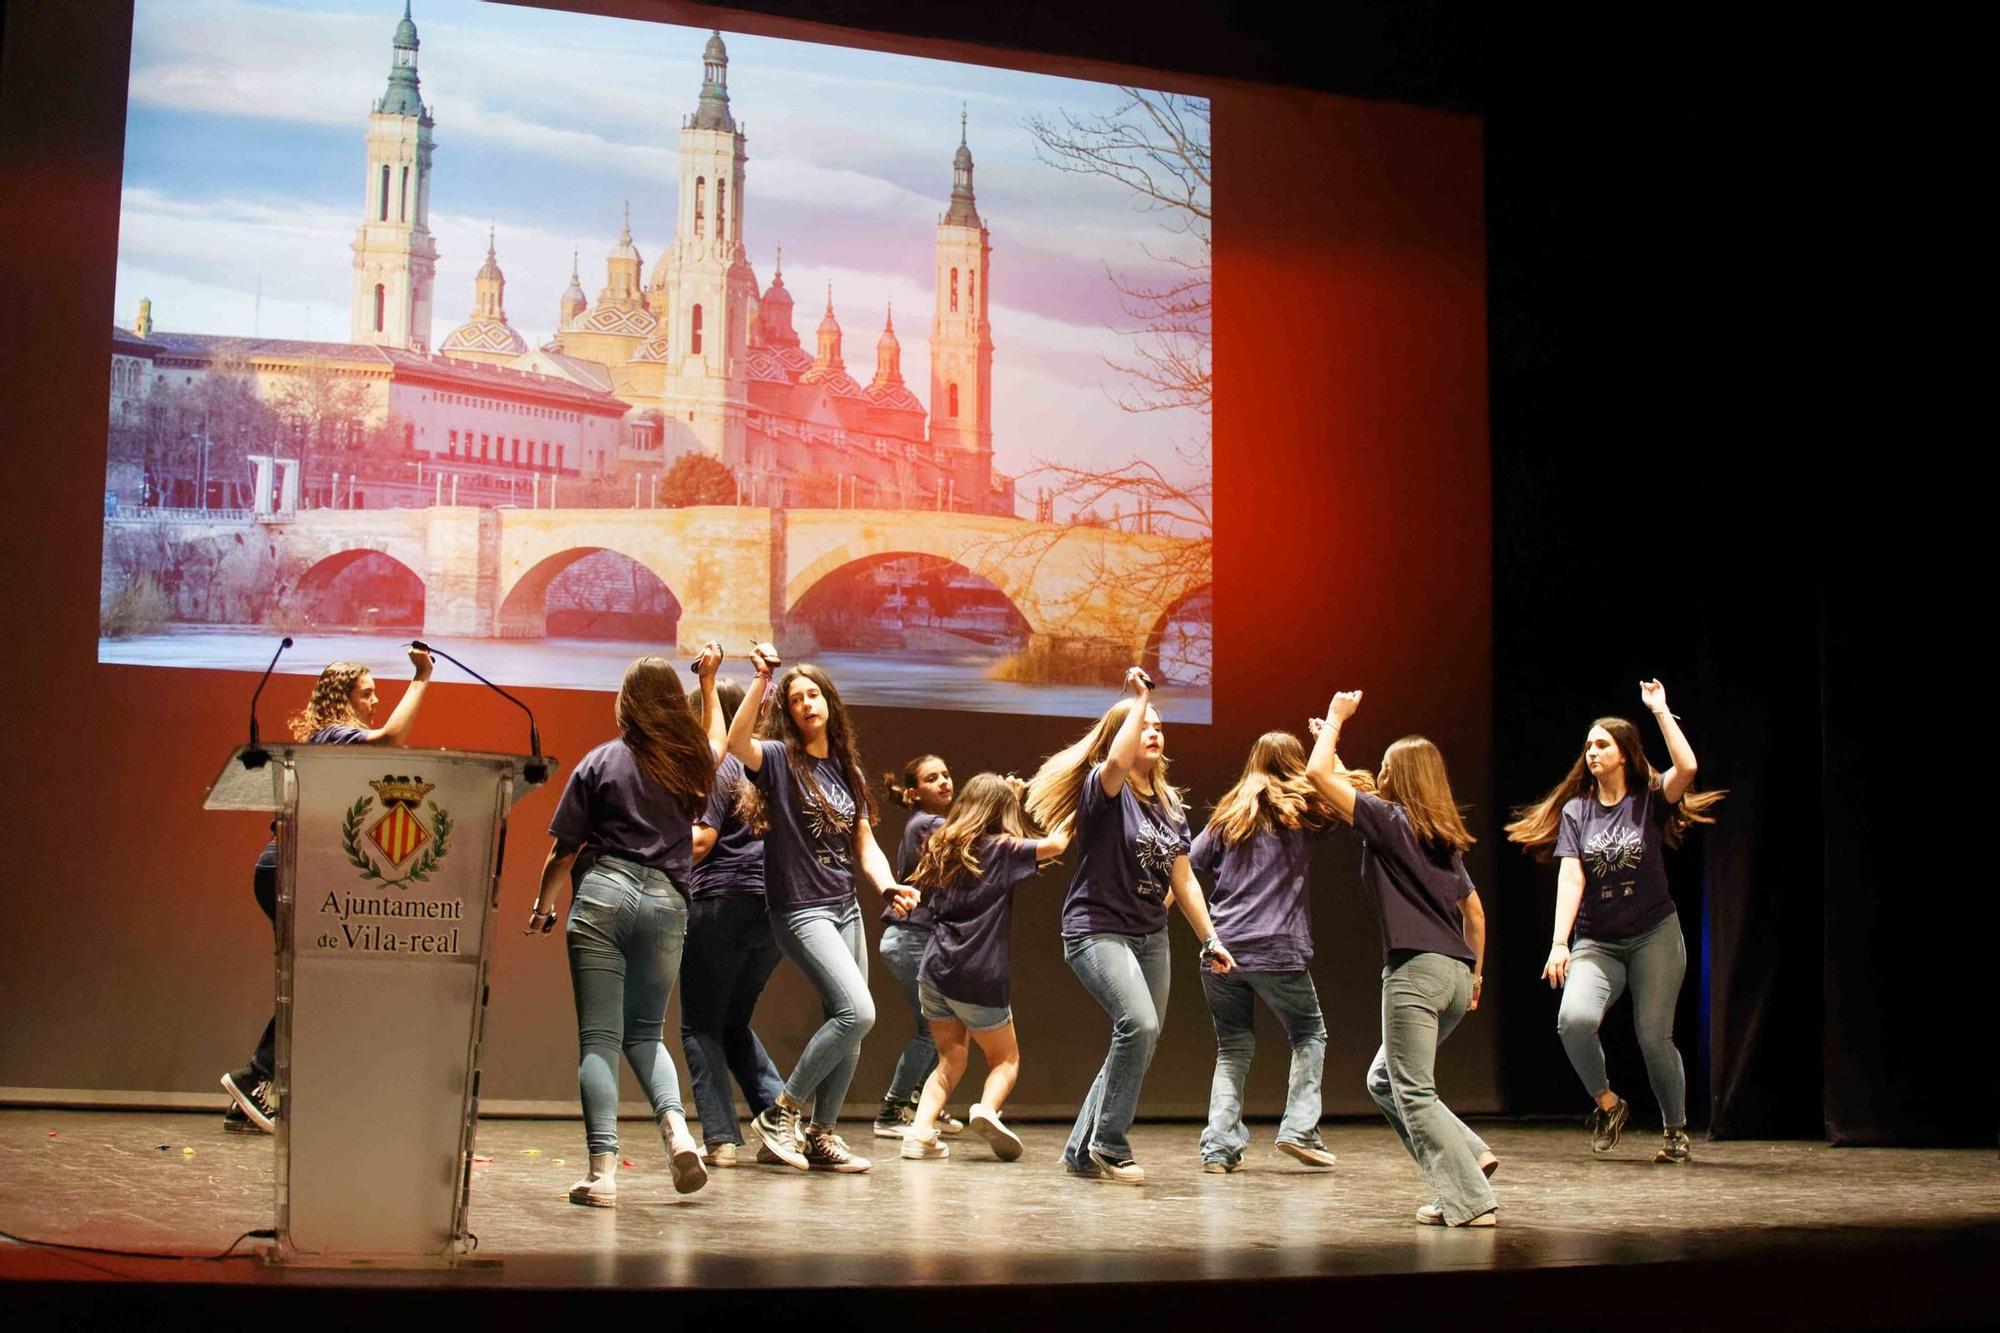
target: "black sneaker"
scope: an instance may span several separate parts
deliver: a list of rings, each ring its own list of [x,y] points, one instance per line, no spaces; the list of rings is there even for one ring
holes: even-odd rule
[[[1691,1140],[1683,1128],[1667,1128],[1664,1132],[1662,1145],[1654,1159],[1655,1164],[1682,1164],[1691,1161]]]
[[[909,1126],[915,1121],[915,1105],[899,1100],[885,1100],[880,1111],[873,1124],[874,1137],[888,1139],[901,1139]]]
[[[274,1089],[269,1078],[260,1074],[251,1066],[222,1076],[220,1082],[235,1104],[258,1131],[272,1132],[279,1109]]]
[[[223,1129],[228,1132],[247,1134],[258,1134],[263,1132],[255,1125],[232,1099],[224,1114],[223,1121]]]
[[[1592,1151],[1601,1154],[1611,1151],[1618,1142],[1623,1128],[1629,1116],[1629,1104],[1621,1097],[1609,1111],[1599,1106],[1594,1106],[1586,1122]]]

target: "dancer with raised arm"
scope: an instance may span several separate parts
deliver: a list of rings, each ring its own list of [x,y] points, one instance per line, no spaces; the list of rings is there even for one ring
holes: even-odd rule
[[[622,1051],[650,1102],[669,1159],[675,1192],[689,1194],[706,1184],[706,1169],[686,1124],[677,1071],[662,1039],[665,1014],[678,974],[687,924],[693,819],[705,809],[715,778],[721,730],[715,707],[715,674],[721,659],[720,646],[710,643],[698,663],[702,694],[700,717],[690,707],[674,664],[659,656],[640,657],[626,670],[615,705],[619,736],[590,751],[571,774],[549,828],[553,838],[527,931],[539,935],[553,920],[559,890],[581,863],[564,932],[575,999],[580,1051],[578,1079],[589,1159],[588,1173],[569,1190],[573,1204],[614,1207],[620,1158],[617,1126],[619,1057]]]
[[[939,1057],[924,1086],[915,1119],[902,1139],[901,1157],[917,1160],[943,1159],[950,1149],[940,1138],[940,1112],[968,1066],[968,1041],[978,1045],[989,1066],[980,1101],[970,1108],[970,1125],[1002,1161],[1017,1160],[1023,1141],[1001,1120],[1001,1109],[1019,1077],[1019,1050],[1010,1004],[1012,910],[1014,891],[1033,878],[1040,865],[1060,857],[1070,841],[1066,824],[1041,839],[1028,835],[1018,780],[984,772],[972,778],[951,814],[924,844],[913,878],[934,923],[920,969],[921,1012],[931,1022]]]
[[[413,646],[408,651],[414,678],[381,728],[371,725],[380,699],[371,670],[358,662],[336,661],[322,669],[305,707],[287,721],[294,740],[312,744],[356,744],[405,745],[434,669],[431,655]],[[220,1081],[231,1102],[224,1115],[224,1129],[241,1132],[272,1132],[280,1107],[275,1082],[275,1014],[268,1022],[247,1065],[223,1075]],[[277,872],[279,859],[278,824],[271,824],[273,836],[260,855],[253,870],[253,893],[260,909],[275,927]]]
[[[753,1118],[775,1101],[784,1081],[751,1025],[756,1003],[782,956],[771,930],[765,901],[763,829],[749,824],[737,810],[744,780],[741,762],[725,754],[706,808],[693,827],[688,929],[681,964],[681,1035],[709,1167],[735,1167],[743,1141],[728,1080],[734,1076]],[[745,694],[734,680],[718,680],[716,694],[723,729],[733,720]]]
[[[939,1058],[929,1022],[920,1008],[918,972],[933,929],[928,904],[921,904],[906,916],[898,916],[893,907],[885,908],[878,952],[886,970],[896,979],[908,1003],[916,1029],[899,1058],[873,1127],[875,1137],[900,1139],[913,1120],[920,1091]],[[925,839],[942,823],[954,800],[954,786],[949,767],[941,757],[925,753],[905,763],[899,782],[894,774],[884,774],[884,786],[910,812],[904,827],[893,867],[899,880],[909,882]],[[947,1135],[963,1131],[963,1122],[942,1115],[937,1127]]]
[[[822,669],[805,663],[786,670],[775,686],[777,704],[759,736],[757,718],[780,660],[774,648],[760,644],[751,654],[757,673],[728,732],[728,749],[744,766],[751,784],[745,798],[766,812],[766,898],[779,948],[805,975],[820,997],[824,1021],[807,1043],[777,1099],[752,1122],[766,1150],[794,1169],[852,1173],[868,1171],[870,1161],[853,1153],[835,1130],[863,1040],[876,1018],[867,983],[867,946],[854,882],[860,878],[903,912],[916,904],[916,895],[896,882],[872,831],[873,803],[863,776],[856,738],[835,685]]]
[[[1292,1050],[1285,1113],[1276,1135],[1276,1149],[1311,1167],[1328,1168],[1337,1162],[1319,1134],[1326,1028],[1309,968],[1313,954],[1308,878],[1312,853],[1337,822],[1331,802],[1308,776],[1306,750],[1292,733],[1272,730],[1255,741],[1238,782],[1222,798],[1190,851],[1191,866],[1211,885],[1208,903],[1215,930],[1230,940],[1237,967],[1224,976],[1205,971],[1201,980],[1218,1041],[1208,1120],[1198,1145],[1205,1173],[1226,1174],[1240,1171],[1250,1135],[1241,1118],[1245,1082],[1254,1048],[1253,1001],[1261,999],[1283,1026]]]
[[[1499,1160],[1449,1109],[1435,1087],[1436,1049],[1479,1003],[1485,931],[1483,906],[1463,864],[1462,852],[1473,844],[1451,790],[1443,757],[1434,744],[1421,736],[1403,737],[1385,751],[1371,794],[1340,766],[1336,752],[1341,726],[1360,707],[1361,691],[1336,693],[1319,727],[1307,769],[1338,817],[1351,823],[1362,841],[1361,880],[1377,911],[1384,947],[1381,998],[1382,1043],[1367,1075],[1368,1090],[1419,1167],[1435,1200],[1417,1209],[1418,1221],[1431,1225],[1488,1227],[1497,1223],[1497,1202],[1487,1178]]]
[[[1235,965],[1213,928],[1187,856],[1190,840],[1181,794],[1168,782],[1164,727],[1151,699],[1152,681],[1138,666],[1126,672],[1128,696],[1115,703],[1081,739],[1045,760],[1028,786],[1027,809],[1039,827],[1054,829],[1074,820],[1078,859],[1061,914],[1065,959],[1112,1022],[1110,1049],[1083,1102],[1062,1158],[1071,1175],[1136,1186],[1145,1183],[1145,1170],[1133,1159],[1128,1134],[1165,1015],[1170,986],[1167,917],[1169,899],[1177,903],[1202,943],[1201,960],[1210,969],[1225,973]]]
[[[1692,790],[1698,763],[1657,679],[1641,683],[1642,703],[1657,721],[1673,764],[1662,773],[1652,769],[1636,726],[1621,717],[1601,717],[1590,727],[1578,758],[1560,783],[1539,801],[1518,810],[1506,834],[1542,860],[1560,860],[1552,943],[1542,977],[1563,992],[1556,1026],[1567,1055],[1594,1104],[1588,1123],[1590,1147],[1601,1154],[1617,1146],[1630,1106],[1611,1089],[1599,1033],[1605,1013],[1629,985],[1635,1031],[1663,1123],[1663,1139],[1653,1161],[1663,1165],[1689,1162],[1684,1064],[1672,1038],[1675,1007],[1686,971],[1686,946],[1665,874],[1662,848],[1678,846],[1690,825],[1715,822],[1710,811],[1726,792]]]

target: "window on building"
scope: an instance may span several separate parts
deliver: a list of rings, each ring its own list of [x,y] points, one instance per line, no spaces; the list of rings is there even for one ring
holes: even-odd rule
[[[455,456],[458,449],[458,432],[455,428],[448,431],[448,453]]]
[[[549,462],[550,450],[549,441],[543,440],[540,446],[540,462],[543,467],[547,467]]]
[[[698,177],[695,183],[694,200],[693,233],[696,237],[702,236],[704,232],[705,192],[705,178]]]
[[[978,311],[976,288],[976,271],[968,270],[967,277],[967,300],[968,312],[977,315]]]
[[[954,383],[948,386],[948,416],[955,419],[959,414],[959,387]]]
[[[481,433],[480,438],[480,452],[479,456],[482,462],[490,458],[490,438],[489,434]],[[956,400],[954,396],[954,406]]]
[[[390,167],[386,163],[381,166],[380,193],[378,219],[382,221],[388,221],[390,178]]]
[[[692,308],[691,319],[690,354],[699,355],[702,351],[703,325],[703,310],[701,304],[695,304]]]
[[[727,180],[718,180],[716,201],[717,237],[725,240],[729,237],[727,214]]]
[[[950,270],[949,299],[949,311],[956,313],[959,309],[959,276],[958,271],[955,267]]]
[[[512,457],[511,461],[518,464],[524,461],[522,450],[522,441],[517,437],[512,440]]]
[[[564,454],[565,450],[563,444],[559,443],[556,446],[555,466],[559,472],[564,466]]]
[[[384,285],[378,283],[374,289],[374,331],[380,333],[384,331],[386,307],[386,291]]]
[[[399,221],[408,221],[409,166],[405,165],[401,170],[401,186],[399,200]]]

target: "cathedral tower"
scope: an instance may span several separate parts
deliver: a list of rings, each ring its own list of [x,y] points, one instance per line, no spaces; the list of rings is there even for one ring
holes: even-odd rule
[[[504,308],[504,275],[498,264],[493,233],[490,228],[488,250],[485,261],[474,280],[474,308],[470,319],[447,335],[440,349],[441,355],[454,359],[480,361],[503,366],[529,351],[526,340],[510,326]]]
[[[662,394],[673,447],[677,429],[680,449],[697,447],[733,467],[744,463],[744,432],[748,405],[746,376],[750,315],[757,298],[756,281],[742,244],[745,195],[745,137],[731,114],[727,89],[727,52],[719,30],[710,37],[703,52],[703,81],[695,113],[684,120],[680,138],[678,213],[674,238],[655,268],[648,295],[667,341],[667,369]]]
[[[405,15],[395,29],[387,91],[374,105],[366,134],[367,166],[363,220],[352,243],[355,273],[352,301],[350,341],[427,352],[430,347],[434,274],[437,252],[427,225],[433,150],[433,122],[421,99],[417,69],[418,35],[406,1]]]
[[[950,207],[939,220],[936,239],[936,305],[931,337],[930,431],[933,444],[960,451],[965,457],[954,469],[968,482],[980,482],[989,475],[992,446],[992,402],[991,377],[993,346],[988,318],[990,245],[987,229],[977,213],[973,184],[973,160],[965,139],[965,117],[961,115],[961,142],[955,155]]]

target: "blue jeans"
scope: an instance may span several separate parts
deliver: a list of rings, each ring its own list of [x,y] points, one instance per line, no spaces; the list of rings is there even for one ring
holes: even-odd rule
[[[663,1020],[678,972],[687,919],[686,901],[664,872],[611,856],[600,856],[578,882],[565,932],[577,1014],[581,1054],[578,1079],[589,1151],[594,1154],[617,1151],[618,1061],[621,1048],[658,1116],[682,1111],[677,1071],[662,1041]]]
[[[1609,1081],[1598,1033],[1605,1013],[1630,984],[1634,1025],[1650,1084],[1667,1128],[1686,1125],[1684,1066],[1672,1037],[1675,1008],[1686,970],[1685,942],[1676,912],[1641,935],[1625,939],[1577,938],[1558,1014],[1558,1033],[1574,1068],[1593,1099],[1609,1088]]]
[[[1202,1160],[1235,1162],[1241,1157],[1251,1137],[1241,1118],[1245,1081],[1254,1048],[1253,997],[1262,999],[1283,1026],[1292,1050],[1285,1112],[1276,1140],[1316,1146],[1320,1144],[1321,1088],[1327,1032],[1311,975],[1303,971],[1236,971],[1221,976],[1204,969],[1200,978],[1216,1032],[1217,1054],[1210,1095],[1209,1119],[1199,1144]]]
[[[1171,972],[1167,930],[1144,936],[1104,933],[1064,938],[1065,959],[1090,994],[1112,1019],[1111,1047],[1088,1092],[1063,1153],[1063,1162],[1074,1169],[1091,1170],[1088,1153],[1093,1148],[1116,1160],[1131,1158],[1128,1136],[1143,1081],[1154,1053],[1167,1005]]]
[[[1472,994],[1471,969],[1462,960],[1435,953],[1396,954],[1382,973],[1381,1006],[1383,1041],[1367,1075],[1368,1090],[1421,1170],[1449,1225],[1459,1225],[1496,1207],[1495,1197],[1476,1159],[1488,1146],[1449,1110],[1437,1093],[1434,1067],[1437,1048],[1465,1015]]]
[[[851,899],[842,904],[802,909],[773,915],[772,923],[779,948],[802,971],[821,999],[824,1021],[809,1040],[783,1089],[794,1102],[807,1108],[809,1123],[829,1127],[836,1123],[857,1063],[861,1042],[874,1023],[877,1012],[867,984],[867,945],[858,901]]]
[[[919,997],[918,974],[923,954],[931,935],[929,927],[893,923],[885,924],[878,948],[883,966],[899,983],[915,1019],[915,1031],[899,1058],[884,1100],[891,1102],[915,1102],[927,1077],[939,1060],[928,1020],[923,1014]]]
[[[750,1024],[759,996],[781,957],[770,926],[764,898],[759,894],[729,893],[698,897],[690,903],[688,931],[681,966],[681,1038],[705,1142],[742,1144],[729,1078],[733,1074],[754,1116],[773,1104],[783,1087],[782,1078]]]

